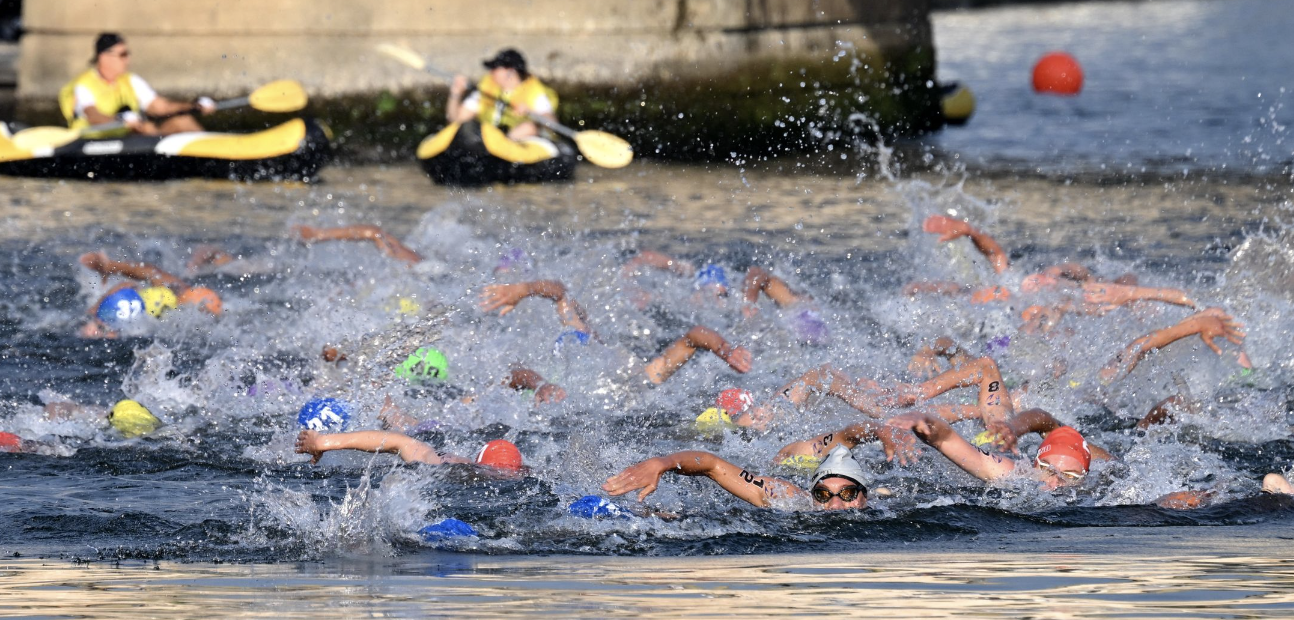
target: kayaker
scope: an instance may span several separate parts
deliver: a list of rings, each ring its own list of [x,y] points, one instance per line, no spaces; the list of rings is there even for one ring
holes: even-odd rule
[[[501,50],[495,57],[483,62],[489,72],[470,91],[466,76],[456,75],[452,83],[447,104],[447,121],[454,123],[463,123],[476,119],[483,125],[493,125],[505,130],[509,138],[517,140],[539,136],[539,126],[525,117],[532,113],[554,122],[558,99],[554,91],[528,72],[526,59],[516,49]]]
[[[107,137],[132,133],[155,135],[202,131],[202,127],[194,117],[195,112],[205,114],[215,110],[215,102],[204,96],[193,102],[178,102],[158,95],[145,80],[129,71],[130,51],[125,40],[118,33],[101,33],[96,40],[92,67],[63,86],[59,93],[60,108],[70,128],[81,129],[122,120],[126,127],[122,130],[96,133],[94,137]]]

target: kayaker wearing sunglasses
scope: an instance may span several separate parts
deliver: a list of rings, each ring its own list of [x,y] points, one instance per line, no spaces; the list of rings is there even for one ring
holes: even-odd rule
[[[832,450],[813,474],[811,487],[807,492],[793,483],[779,478],[755,475],[711,453],[700,451],[686,451],[646,460],[631,466],[607,480],[602,489],[613,495],[622,495],[639,489],[638,501],[642,500],[655,491],[663,474],[669,471],[680,475],[709,477],[731,494],[756,506],[787,509],[803,507],[810,498],[813,508],[827,510],[861,509],[867,507],[867,475],[846,447],[838,446]]]

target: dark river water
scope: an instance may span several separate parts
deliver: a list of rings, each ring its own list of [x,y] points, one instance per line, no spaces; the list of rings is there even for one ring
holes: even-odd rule
[[[434,187],[412,166],[329,168],[315,186],[186,182],[140,185],[0,179],[5,218],[0,247],[0,429],[28,440],[29,453],[0,455],[0,610],[9,615],[126,617],[141,595],[161,614],[186,615],[219,608],[231,615],[697,615],[740,605],[758,615],[801,615],[866,603],[897,614],[1020,616],[1043,600],[1056,615],[1287,615],[1294,598],[1287,541],[1294,501],[1258,492],[1263,475],[1291,468],[1294,301],[1288,90],[1294,77],[1284,62],[1291,11],[1280,2],[1218,1],[1012,7],[934,17],[942,77],[970,83],[981,104],[972,122],[914,145],[944,164],[825,173],[776,163],[758,168],[640,162],[617,172],[581,167],[574,184],[460,191]],[[875,443],[854,450],[877,485],[890,489],[865,511],[840,514],[752,508],[703,480],[668,476],[645,504],[615,498],[620,507],[672,514],[589,521],[569,514],[566,506],[635,461],[685,448],[712,451],[748,469],[807,484],[806,475],[771,462],[781,445],[846,425],[859,415],[837,400],[819,396],[762,432],[697,433],[692,422],[727,387],[746,387],[762,401],[794,376],[825,363],[883,382],[916,380],[907,367],[915,350],[939,335],[997,360],[1009,385],[1030,384],[1021,407],[1042,407],[1118,456],[1071,489],[1048,493],[1023,480],[985,486],[928,449],[914,466],[891,465]],[[1187,308],[1146,304],[1096,316],[1070,316],[1048,337],[1018,334],[1020,302],[976,307],[951,297],[906,294],[904,284],[919,279],[1016,286],[1023,275],[1061,261],[1079,261],[1106,279],[1135,272],[1143,285],[1184,288],[1202,306],[1221,307],[1244,323],[1253,373],[1189,338],[1152,355],[1127,377],[1105,385],[1097,374],[1129,341],[1191,315]],[[349,401],[352,430],[375,429],[386,397],[434,430],[425,437],[443,451],[471,457],[485,441],[505,437],[519,446],[529,470],[519,479],[487,475],[469,465],[407,465],[390,455],[330,452],[317,466],[292,451],[299,407],[315,396]],[[219,319],[187,308],[133,325],[117,339],[84,339],[76,333],[106,285],[76,262],[82,251],[153,263],[220,293],[225,306]],[[817,345],[797,340],[795,316],[763,301],[752,318],[736,302],[704,303],[687,280],[659,273],[626,279],[620,265],[643,249],[726,267],[730,280],[760,264],[810,295],[831,336]],[[603,344],[555,347],[562,330],[547,300],[530,299],[502,318],[475,305],[485,284],[560,278],[586,309]],[[742,376],[704,351],[662,387],[634,389],[625,370],[699,323],[752,350],[753,369]],[[1028,69],[1037,54],[1066,48],[1086,65],[1088,85],[1077,99],[1039,98],[1028,91]],[[147,437],[125,438],[98,416],[51,421],[49,402],[105,408],[123,397],[141,401],[166,424]],[[291,228],[379,224],[426,259],[410,268],[364,242],[300,244]],[[934,213],[966,218],[1000,240],[1015,267],[996,277],[965,239],[942,245],[920,223]],[[449,359],[448,383],[421,390],[394,376],[392,360],[429,344]],[[499,384],[519,362],[564,386],[569,398],[544,406]],[[1138,432],[1133,424],[1156,403],[1176,393],[1192,404],[1171,423]],[[1186,512],[1154,506],[1154,499],[1181,490],[1213,493],[1206,507]],[[449,517],[469,523],[478,535],[427,542],[418,530]],[[211,244],[238,258],[222,268],[188,270],[191,254]],[[362,353],[342,369],[319,358],[329,343]],[[526,270],[495,274],[502,255],[527,255]],[[941,397],[940,403],[973,403],[974,394]]]

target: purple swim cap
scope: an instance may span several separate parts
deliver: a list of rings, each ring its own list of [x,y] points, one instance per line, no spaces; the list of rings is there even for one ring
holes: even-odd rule
[[[494,269],[494,273],[523,272],[528,272],[533,270],[533,262],[531,258],[524,249],[515,247],[508,249],[501,255]]]
[[[801,310],[792,319],[792,328],[798,340],[810,344],[824,344],[829,337],[829,331],[825,322],[818,313],[812,310]]]

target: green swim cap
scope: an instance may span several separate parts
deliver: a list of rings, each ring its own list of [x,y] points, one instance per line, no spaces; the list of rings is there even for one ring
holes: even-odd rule
[[[448,365],[446,357],[436,349],[431,347],[423,347],[418,349],[394,369],[395,375],[412,383],[417,383],[429,380],[446,380],[448,376]]]
[[[138,402],[131,400],[122,400],[114,405],[108,417],[110,424],[126,438],[131,438],[150,433],[157,429],[163,423]]]

